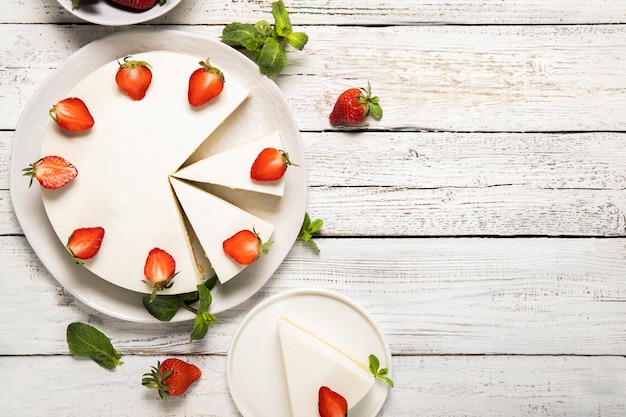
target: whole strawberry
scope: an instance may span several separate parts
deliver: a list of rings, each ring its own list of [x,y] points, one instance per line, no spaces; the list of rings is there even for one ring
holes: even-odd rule
[[[248,265],[252,263],[262,254],[267,254],[269,246],[273,244],[272,240],[264,243],[255,231],[247,230],[241,230],[223,242],[223,248],[224,252],[238,263],[244,265]]]
[[[69,131],[81,131],[91,129],[94,124],[94,120],[86,104],[79,98],[72,97],[61,100],[51,107],[49,111],[50,117],[62,128]]]
[[[89,259],[95,256],[100,249],[105,232],[104,228],[97,226],[99,227],[93,227],[81,228],[74,230],[70,236],[66,245],[67,249],[69,250],[77,264],[82,264],[84,259]]]
[[[195,107],[200,106],[212,100],[220,94],[224,87],[225,80],[222,71],[216,67],[211,66],[208,58],[204,61],[199,62],[200,66],[190,76],[188,86],[188,103]]]
[[[363,123],[367,118],[371,114],[375,119],[380,120],[383,115],[383,110],[379,103],[379,97],[371,95],[371,86],[369,82],[367,88],[352,88],[345,91],[339,96],[329,117],[330,123],[334,125],[358,125]]]
[[[168,358],[162,363],[158,362],[156,367],[152,367],[151,372],[143,374],[142,384],[148,388],[158,390],[160,398],[165,399],[182,395],[186,392],[191,385],[201,377],[202,373],[197,366],[176,358]]]
[[[53,190],[63,186],[75,178],[78,174],[77,168],[62,157],[54,155],[50,155],[42,158],[23,169],[23,176],[31,176],[29,187],[31,186],[34,178],[45,188]]]
[[[146,283],[153,288],[151,298],[151,302],[155,299],[157,292],[163,289],[170,288],[173,284],[172,280],[177,273],[175,272],[176,264],[174,259],[168,252],[156,247],[149,251],[144,268],[144,274],[146,278]]]
[[[144,61],[130,60],[130,57],[125,57],[123,63],[119,63],[119,67],[116,73],[115,79],[118,87],[128,95],[132,100],[140,100],[144,98],[147,90],[151,83],[152,79],[152,74],[150,64]]]
[[[291,162],[287,153],[281,150],[274,148],[264,148],[259,154],[253,163],[250,174],[253,181],[274,181],[280,179],[285,173],[289,165],[297,166],[298,165]]]

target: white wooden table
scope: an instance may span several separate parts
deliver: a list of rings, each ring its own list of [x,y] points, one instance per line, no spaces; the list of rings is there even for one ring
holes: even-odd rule
[[[97,26],[75,19],[53,0],[4,0],[0,20],[0,317],[0,363],[2,416],[239,416],[226,384],[226,355],[233,332],[250,309],[273,294],[299,287],[325,288],[345,294],[364,307],[380,324],[392,351],[393,388],[379,416],[441,416],[625,416],[626,407],[626,3],[622,0],[485,0],[481,1],[361,0],[287,0],[293,24],[311,38],[302,53],[290,50],[286,70],[275,80],[295,114],[302,133],[309,186],[308,212],[326,222],[318,241],[319,256],[298,241],[276,273],[258,294],[234,309],[218,315],[219,323],[202,342],[187,343],[191,324],[139,324],[113,319],[79,302],[50,275],[30,247],[14,215],[9,192],[9,168],[15,128],[24,106],[48,76],[74,52],[94,39],[131,28]],[[184,0],[173,12],[143,26],[181,30],[217,39],[225,23],[269,19],[270,1]],[[163,403],[139,384],[142,372],[169,355],[199,363],[206,374],[184,398]],[[332,128],[326,119],[338,92],[370,81],[386,113],[356,133]],[[110,372],[69,355],[65,339],[65,328],[72,321],[90,322],[108,335],[124,357],[124,366]]]

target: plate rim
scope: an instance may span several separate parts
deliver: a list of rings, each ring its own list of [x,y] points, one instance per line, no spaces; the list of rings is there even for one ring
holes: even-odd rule
[[[32,118],[33,108],[42,107],[41,100],[51,90],[56,90],[49,85],[57,80],[66,87],[58,87],[66,92],[77,82],[62,81],[62,76],[72,68],[76,71],[74,61],[80,60],[84,56],[108,47],[127,50],[131,53],[145,52],[149,50],[161,50],[177,52],[185,48],[173,46],[177,41],[202,44],[198,49],[221,49],[221,53],[232,56],[233,62],[244,67],[243,72],[255,71],[251,77],[261,77],[264,88],[269,89],[275,98],[286,111],[286,126],[297,134],[293,139],[298,148],[290,151],[300,155],[299,164],[301,168],[293,177],[300,189],[296,189],[301,198],[296,199],[296,206],[289,206],[295,212],[300,212],[303,219],[306,208],[307,193],[305,160],[301,135],[294,116],[279,88],[273,81],[259,72],[255,64],[242,54],[228,46],[208,37],[178,30],[168,29],[145,29],[141,28],[114,33],[88,43],[73,53],[53,71],[35,92],[23,109],[16,126],[11,158],[9,189],[14,213],[27,241],[46,269],[61,286],[86,305],[112,317],[131,322],[168,323],[159,321],[147,312],[141,303],[142,293],[138,293],[118,287],[98,277],[98,279],[114,290],[119,289],[125,294],[119,294],[121,299],[120,304],[129,307],[131,311],[120,312],[106,303],[110,301],[88,288],[68,288],[67,280],[59,277],[58,268],[52,267],[53,261],[43,259],[42,254],[45,248],[36,241],[33,230],[39,227],[47,227],[49,233],[54,233],[48,219],[28,219],[28,207],[24,207],[23,197],[18,193],[18,187],[23,186],[22,166],[17,161],[22,147],[29,147],[20,141],[24,127]],[[228,310],[240,304],[258,292],[274,274],[289,252],[296,240],[301,222],[297,228],[293,225],[288,237],[288,247],[278,263],[274,266],[266,279],[245,298],[216,309],[210,309],[215,314]],[[186,310],[181,310],[169,323],[194,319],[194,315]],[[102,62],[90,65],[97,67],[111,60],[103,58]],[[128,304],[128,299],[137,298],[132,305]],[[85,75],[93,69],[82,70]],[[162,45],[157,45],[161,39],[165,39]],[[33,226],[28,225],[33,221],[38,223]],[[38,193],[40,205],[44,208]],[[247,86],[252,90],[254,86]]]
[[[235,348],[240,337],[250,323],[260,312],[274,304],[290,298],[309,295],[328,298],[344,304],[353,309],[366,320],[380,341],[382,347],[389,371],[388,376],[391,377],[393,372],[391,365],[392,363],[392,356],[390,348],[380,327],[371,314],[359,304],[346,295],[333,290],[322,288],[306,287],[308,288],[295,288],[282,291],[262,300],[249,311],[240,322],[232,337],[228,348],[226,370],[227,383],[231,397],[239,412],[246,417],[254,417],[243,414],[245,410],[241,410],[238,401],[242,401],[234,393],[233,387],[234,383],[233,368],[233,361],[235,360],[232,353]],[[373,411],[372,417],[379,413],[387,398],[389,393],[389,385],[384,385],[385,392],[380,402]]]

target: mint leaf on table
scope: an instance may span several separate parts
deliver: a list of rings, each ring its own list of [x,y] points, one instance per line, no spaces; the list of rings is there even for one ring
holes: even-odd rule
[[[100,331],[91,325],[79,322],[73,322],[67,326],[66,337],[68,346],[70,350],[74,355],[82,357],[89,357],[100,365],[108,369],[112,369],[122,364],[121,356],[113,346],[110,339]]]
[[[152,299],[150,294],[143,296],[142,301],[145,308],[151,315],[160,321],[169,322],[176,315],[180,308],[187,309],[195,314],[194,325],[190,337],[190,341],[202,339],[208,332],[209,326],[217,323],[217,318],[212,314],[207,312],[212,302],[212,296],[210,292],[217,282],[217,276],[214,275],[203,283],[197,286],[197,291],[182,294],[172,295],[158,295]],[[197,308],[191,305],[198,302]]]
[[[388,368],[384,368],[380,369],[380,363],[378,358],[374,354],[370,354],[368,358],[369,360],[369,371],[373,374],[375,378],[381,379],[387,383],[390,387],[394,387],[394,383],[388,376]]]
[[[316,243],[312,239],[313,235],[320,230],[323,225],[323,221],[321,219],[317,219],[313,221],[311,221],[309,213],[305,213],[304,219],[297,239],[310,244],[319,254],[320,250]]]
[[[221,41],[234,47],[242,47],[251,52],[259,67],[261,73],[271,77],[280,74],[286,65],[287,57],[284,44],[286,43],[301,51],[308,41],[308,36],[303,32],[293,32],[289,14],[282,0],[272,3],[272,14],[274,18],[273,27],[269,22],[262,20],[254,24],[249,24],[234,22],[225,26],[222,33]]]

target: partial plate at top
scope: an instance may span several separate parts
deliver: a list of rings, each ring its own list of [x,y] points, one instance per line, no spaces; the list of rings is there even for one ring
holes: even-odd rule
[[[137,11],[119,6],[107,0],[82,0],[78,8],[72,9],[72,0],[57,0],[66,10],[83,20],[96,24],[107,26],[120,26],[131,25],[146,22],[157,18],[167,13],[179,4],[182,0],[169,0],[163,5],[156,4],[150,9],[143,11]]]

